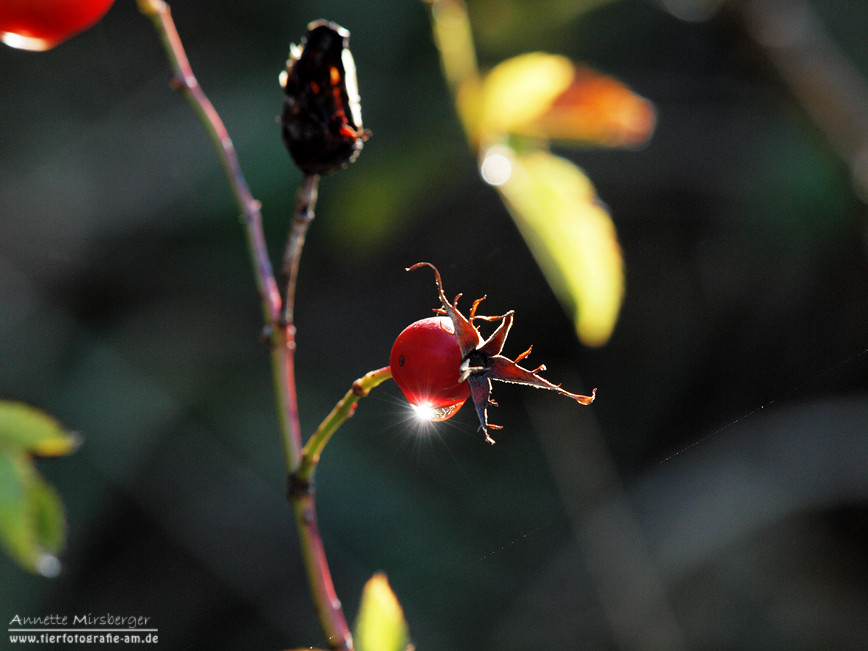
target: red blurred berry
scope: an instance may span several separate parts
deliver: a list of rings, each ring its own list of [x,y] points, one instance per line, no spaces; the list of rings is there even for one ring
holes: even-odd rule
[[[453,322],[447,317],[429,317],[412,323],[400,333],[393,345],[390,356],[390,366],[394,380],[412,406],[424,410],[431,410],[425,416],[434,422],[445,420],[453,416],[471,394],[466,378],[461,376],[462,353],[454,334]]]
[[[10,46],[21,49],[37,51],[47,50],[95,24],[108,10],[115,0],[1,0],[0,5],[0,40]]]

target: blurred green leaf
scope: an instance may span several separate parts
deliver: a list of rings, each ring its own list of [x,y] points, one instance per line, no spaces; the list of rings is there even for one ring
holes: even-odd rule
[[[651,136],[657,122],[653,104],[615,79],[574,63],[564,56],[532,51],[506,59],[482,76],[476,68],[472,37],[453,42],[448,39],[449,26],[459,24],[470,35],[470,21],[462,3],[445,3],[454,15],[447,22],[434,10],[434,32],[445,74],[454,93],[457,110],[472,145],[479,149],[482,177],[499,191],[552,288],[572,314],[578,336],[586,345],[601,346],[610,338],[620,311],[624,290],[623,261],[613,222],[584,173],[569,161],[552,155],[548,149],[552,140],[623,148],[641,145]],[[594,1],[570,4],[581,11],[599,3]],[[461,66],[450,63],[455,60],[474,63]],[[467,50],[459,56],[451,50]],[[535,3],[532,12],[541,10]]]
[[[63,505],[60,497],[55,489],[37,474],[30,486],[30,507],[32,516],[34,520],[34,528],[37,540],[42,549],[53,554],[57,554],[63,549],[65,542],[66,528]],[[39,568],[42,572],[46,568]]]
[[[33,463],[33,456],[56,456],[68,454],[77,447],[78,439],[66,431],[58,421],[42,411],[20,402],[0,401],[0,541],[12,558],[26,569],[48,576],[55,576],[60,567],[55,556],[65,544],[65,521],[62,503],[56,491],[41,478]]]
[[[54,489],[44,481],[36,471],[29,455],[20,450],[15,450],[3,444],[0,448],[0,541],[12,558],[29,571],[53,577],[60,567],[54,555],[62,549],[65,537],[65,525],[62,504]]]
[[[513,57],[497,65],[483,78],[482,83],[469,82],[458,97],[459,111],[465,120],[467,130],[477,142],[497,141],[510,134],[545,140],[556,140],[614,147],[641,145],[649,138],[655,126],[656,118],[652,104],[615,79],[574,63],[565,57],[541,52],[530,52]]]
[[[501,162],[508,170],[495,184],[552,288],[565,306],[573,312],[574,323],[579,337],[586,345],[602,346],[609,338],[616,323],[624,292],[623,262],[615,228],[606,209],[598,199],[591,183],[581,170],[571,162],[543,150],[521,155],[503,147],[496,147],[489,151],[483,164],[484,175],[486,161],[494,157],[503,157]]]
[[[404,651],[408,645],[408,629],[402,609],[384,574],[378,572],[364,586],[359,613],[355,625],[354,637],[357,651]]]
[[[472,116],[474,123],[468,130],[476,135],[476,140],[484,140],[487,132],[502,133],[512,133],[527,126],[539,117],[555,99],[559,95],[567,89],[573,76],[573,64],[565,57],[536,52],[515,56],[499,64],[486,74],[478,88],[478,93],[463,92],[458,98],[461,115]],[[471,111],[476,107],[475,116]]]
[[[483,50],[487,52],[501,52],[532,47],[536,43],[550,40],[564,31],[563,26],[574,24],[586,14],[616,0],[486,0],[482,1],[468,1],[468,6],[474,27],[474,32]]]
[[[16,447],[38,456],[59,456],[68,454],[74,451],[78,443],[77,437],[71,434],[55,419],[42,411],[21,402],[7,401],[0,401],[0,442]]]

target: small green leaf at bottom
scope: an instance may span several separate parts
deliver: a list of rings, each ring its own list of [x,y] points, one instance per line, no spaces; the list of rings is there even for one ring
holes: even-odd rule
[[[63,506],[59,495],[39,474],[34,464],[33,456],[54,457],[71,453],[78,447],[79,438],[69,432],[54,418],[40,410],[20,402],[0,400],[0,545],[25,569],[50,577],[57,576],[61,567],[56,555],[65,545],[65,520]]]
[[[409,648],[408,629],[402,609],[384,574],[378,572],[366,584],[364,588],[359,612],[355,624],[354,638],[356,651],[404,651]]]
[[[5,443],[22,449],[27,452],[37,456],[50,457],[66,455],[76,450],[80,439],[74,434],[69,433],[56,419],[42,411],[24,403],[15,401],[0,400],[0,443]]]
[[[55,490],[45,482],[35,469],[31,458],[25,453],[0,445],[0,543],[15,561],[28,570],[51,578],[59,572],[60,566],[55,554],[63,548],[65,536],[65,521],[61,501]]]

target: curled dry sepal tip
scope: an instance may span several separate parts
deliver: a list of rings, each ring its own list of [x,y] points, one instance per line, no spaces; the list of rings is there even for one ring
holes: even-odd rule
[[[292,45],[286,69],[280,74],[280,84],[284,88],[285,98],[281,121],[283,139],[294,161],[305,174],[327,175],[345,167],[357,158],[370,133],[363,128],[354,59],[349,49],[349,31],[333,22],[319,20],[309,23],[307,33],[300,46]]]
[[[571,393],[539,376],[546,367],[542,365],[531,371],[517,364],[531,353],[530,347],[513,361],[501,354],[514,318],[514,311],[494,317],[477,315],[477,310],[484,297],[474,301],[467,318],[458,309],[460,294],[450,303],[445,295],[439,271],[431,263],[419,262],[407,270],[428,266],[434,271],[441,307],[436,310],[441,316],[419,320],[407,327],[396,339],[390,354],[390,367],[395,381],[413,407],[430,421],[441,421],[452,417],[470,396],[473,400],[486,441],[494,444],[488,430],[502,428],[488,422],[487,407],[496,404],[491,398],[491,379],[554,391],[587,406],[594,400],[596,389],[589,396]],[[485,340],[473,324],[473,320],[500,321],[493,333]]]

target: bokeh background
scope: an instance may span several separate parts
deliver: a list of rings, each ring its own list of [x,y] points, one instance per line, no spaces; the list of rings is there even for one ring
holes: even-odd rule
[[[589,7],[565,0],[469,2],[483,66],[534,48],[562,53],[616,76],[657,105],[658,132],[642,151],[562,150],[593,179],[617,226],[626,264],[628,292],[612,341],[600,349],[583,348],[494,191],[480,180],[441,76],[425,4],[410,0],[378,2],[176,2],[173,12],[196,74],[229,128],[254,195],[261,200],[274,256],[281,252],[298,176],[280,142],[278,73],[309,20],[326,17],[351,29],[366,125],[375,134],[350,170],[326,179],[303,258],[297,309],[301,417],[308,433],[359,375],[385,364],[396,333],[437,306],[431,274],[402,270],[420,259],[438,264],[449,294],[488,295],[487,311],[518,313],[506,352],[514,356],[533,343],[533,360],[573,391],[599,387],[598,401],[587,409],[554,395],[497,384],[497,446],[484,445],[472,409],[420,433],[391,382],[375,391],[329,445],[317,475],[320,522],[339,594],[351,619],[364,581],[378,569],[387,572],[419,649],[855,648],[868,641],[868,281],[866,215],[847,164],[746,23],[743,2],[690,22],[652,2],[626,0]],[[238,214],[207,139],[186,103],[169,89],[166,63],[154,34],[131,0],[119,0],[99,26],[45,54],[0,50],[0,395],[37,404],[83,435],[85,445],[72,457],[38,463],[62,495],[68,512],[69,544],[58,579],[31,576],[0,556],[0,616],[89,613],[150,616],[163,649],[271,649],[324,644],[308,596],[289,508],[259,311]],[[861,75],[868,72],[868,11],[860,0],[826,0],[814,4],[815,17]],[[697,10],[715,3],[673,3]]]

